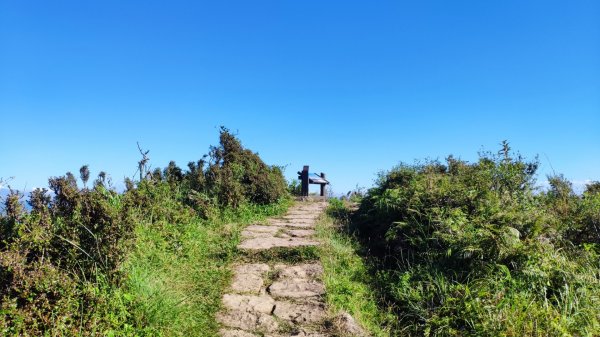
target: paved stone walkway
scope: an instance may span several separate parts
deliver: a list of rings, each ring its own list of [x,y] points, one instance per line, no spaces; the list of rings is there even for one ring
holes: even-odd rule
[[[303,263],[293,265],[278,263],[259,263],[250,262],[234,266],[234,276],[230,292],[224,295],[222,301],[224,309],[217,317],[223,327],[220,332],[221,337],[255,337],[259,336],[272,337],[294,336],[313,337],[328,337],[332,335],[324,324],[328,317],[323,297],[326,289],[321,281],[322,267],[319,262]],[[320,243],[314,239],[315,232],[314,228],[317,219],[327,205],[325,202],[300,202],[283,217],[271,219],[264,225],[250,225],[242,232],[242,241],[238,247],[247,252],[263,251],[274,248],[289,249],[306,246],[314,246]],[[352,318],[348,316],[343,318],[352,322]],[[343,335],[361,335],[361,333],[344,334]]]

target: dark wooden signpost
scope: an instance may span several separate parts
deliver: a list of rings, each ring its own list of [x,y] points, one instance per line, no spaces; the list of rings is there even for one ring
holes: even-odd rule
[[[309,193],[309,184],[316,184],[320,185],[320,196],[323,197],[325,196],[326,186],[330,182],[326,180],[326,176],[324,173],[320,173],[320,175],[313,173],[309,173],[309,165],[304,165],[303,170],[298,172],[298,177],[301,181],[301,197],[308,197]]]

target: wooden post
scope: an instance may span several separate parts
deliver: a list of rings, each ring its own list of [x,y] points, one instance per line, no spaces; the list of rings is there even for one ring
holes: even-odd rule
[[[301,173],[301,195],[305,197],[309,195],[309,166],[305,165],[302,172]]]
[[[326,184],[322,183],[320,185],[320,196],[323,197],[325,196],[326,186]],[[326,177],[325,173],[321,173],[320,175],[325,181]]]

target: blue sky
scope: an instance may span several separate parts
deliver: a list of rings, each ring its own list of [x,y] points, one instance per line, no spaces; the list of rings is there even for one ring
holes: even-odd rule
[[[243,144],[259,153],[267,163],[288,166],[286,174],[291,179],[303,164],[311,164],[311,171],[326,172],[338,194],[358,186],[371,186],[376,173],[399,163],[425,158],[444,158],[449,154],[473,161],[481,148],[496,151],[504,138],[526,157],[541,156],[541,179],[553,170],[577,182],[600,179],[600,1],[239,1],[4,1],[0,2],[0,177],[15,177],[11,185],[21,189],[46,185],[47,178],[89,164],[93,174],[105,169],[117,183],[134,174],[138,157],[136,141],[149,150],[152,166],[163,167],[172,159],[182,166],[201,157],[217,140],[219,124],[238,131]]]

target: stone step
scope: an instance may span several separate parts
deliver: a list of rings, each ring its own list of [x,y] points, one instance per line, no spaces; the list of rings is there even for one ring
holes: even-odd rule
[[[233,278],[230,291],[222,297],[223,310],[218,314],[217,319],[223,326],[219,333],[223,337],[286,337],[290,336],[307,337],[326,337],[333,336],[323,327],[328,315],[324,300],[325,288],[321,280],[323,269],[320,263],[283,264],[255,263],[250,262],[233,266]],[[291,209],[285,216],[268,220],[265,224],[256,224],[246,227],[242,233],[242,240],[237,248],[248,251],[260,251],[276,248],[293,248],[319,245],[314,228],[321,212],[326,208],[326,203],[300,203]]]

